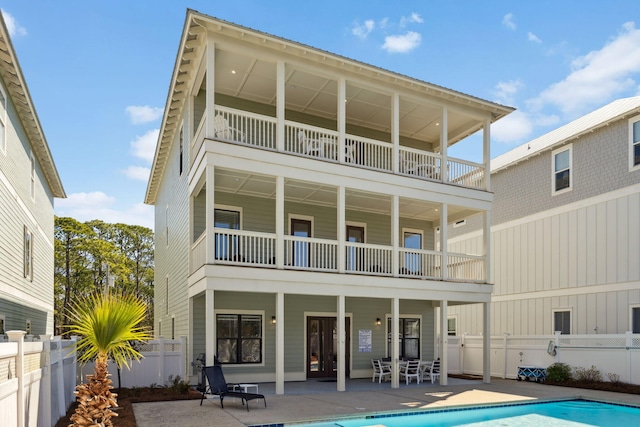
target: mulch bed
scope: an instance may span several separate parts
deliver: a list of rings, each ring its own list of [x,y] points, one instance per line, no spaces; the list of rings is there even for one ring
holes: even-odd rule
[[[566,381],[550,381],[548,380],[543,383],[550,385],[588,389],[633,394],[640,394],[640,385],[631,384],[620,382],[591,382],[570,380]]]
[[[193,389],[190,389],[184,392],[171,388],[157,388],[142,387],[130,389],[114,389],[113,392],[118,394],[117,401],[119,406],[114,410],[119,416],[112,418],[114,427],[137,427],[132,405],[133,403],[163,401],[201,399],[201,393]],[[67,412],[66,416],[59,419],[54,427],[66,427],[72,424],[70,418],[77,406],[74,402]]]

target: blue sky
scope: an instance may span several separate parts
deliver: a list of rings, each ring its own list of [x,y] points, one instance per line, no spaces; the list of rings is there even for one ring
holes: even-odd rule
[[[618,98],[640,95],[640,8],[635,1],[614,0],[610,1],[580,0],[520,2],[502,1],[334,1],[312,2],[290,1],[83,1],[37,1],[11,0],[0,3],[16,52],[68,197],[55,200],[55,214],[85,221],[95,219],[153,227],[153,207],[143,204],[147,181],[175,57],[187,8],[362,61],[376,66],[517,108],[516,112],[492,126],[492,158]]]

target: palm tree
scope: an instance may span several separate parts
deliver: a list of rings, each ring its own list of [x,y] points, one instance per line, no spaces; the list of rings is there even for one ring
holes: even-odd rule
[[[151,338],[150,333],[140,324],[145,318],[146,305],[133,294],[118,295],[110,290],[103,293],[97,293],[72,305],[68,315],[72,322],[68,333],[81,336],[76,345],[79,362],[85,363],[95,359],[95,367],[93,375],[87,375],[87,383],[78,385],[75,392],[79,404],[71,419],[74,426],[113,426],[111,417],[118,415],[109,408],[117,407],[117,394],[111,392],[111,381],[107,366],[109,358],[113,359],[118,366],[127,366],[131,359],[139,360],[142,356],[136,349],[131,346],[131,341],[144,341]]]

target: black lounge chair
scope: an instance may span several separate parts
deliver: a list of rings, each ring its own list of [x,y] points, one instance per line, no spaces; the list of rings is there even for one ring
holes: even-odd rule
[[[251,393],[228,389],[231,384],[227,384],[220,365],[215,365],[213,366],[204,367],[204,372],[209,385],[205,387],[202,395],[200,404],[201,406],[207,391],[214,395],[218,395],[220,398],[221,407],[224,408],[223,401],[225,397],[233,397],[240,398],[244,406],[246,404],[247,411],[249,411],[248,401],[255,399],[263,399],[266,408],[266,400],[263,394]]]

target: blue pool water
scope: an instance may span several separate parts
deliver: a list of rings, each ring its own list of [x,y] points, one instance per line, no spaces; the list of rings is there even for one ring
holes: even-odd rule
[[[640,426],[640,408],[583,400],[572,400],[555,402],[522,404],[512,404],[489,407],[424,411],[411,413],[378,414],[362,418],[354,418],[300,425],[306,427],[427,427],[431,426],[446,427],[482,427],[495,426],[522,427],[541,426],[546,427],[613,426],[617,427]]]

